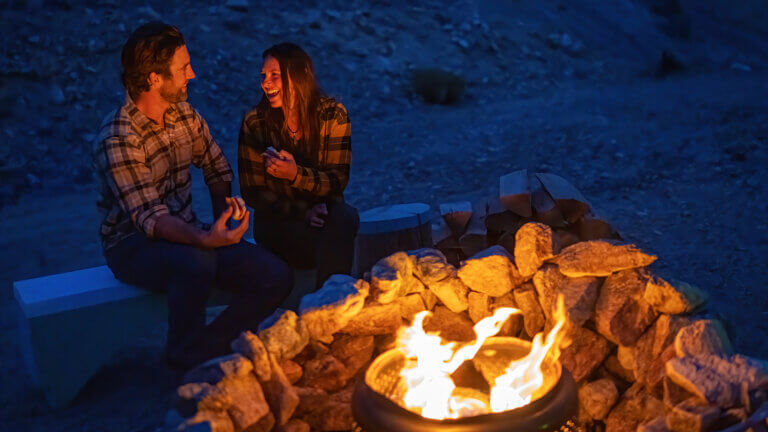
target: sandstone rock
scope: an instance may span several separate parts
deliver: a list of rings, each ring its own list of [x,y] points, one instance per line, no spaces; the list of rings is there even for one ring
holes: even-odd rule
[[[694,397],[693,395],[682,387],[676,384],[667,376],[665,376],[662,381],[662,399],[667,410],[668,410],[680,403]],[[700,401],[699,403],[703,404],[705,403]]]
[[[561,273],[555,265],[545,265],[533,276],[533,282],[546,319],[552,319],[556,305],[556,301],[559,295],[563,295],[566,316],[569,321],[578,326],[582,325],[592,317],[600,285],[600,279],[592,277],[569,278]]]
[[[285,375],[291,384],[295,384],[302,377],[303,373],[302,367],[297,363],[291,360],[281,360],[279,364]]]
[[[618,399],[619,394],[615,383],[610,379],[604,378],[585,384],[579,388],[578,393],[579,405],[588,416],[588,420],[601,420],[606,417]]]
[[[426,310],[422,296],[418,293],[414,293],[402,297],[397,300],[399,306],[401,317],[409,321],[412,321],[415,315],[419,312]]]
[[[427,290],[419,293],[421,296],[427,311],[428,310],[433,310],[435,306],[439,301],[436,295],[430,290]]]
[[[332,335],[347,325],[362,309],[369,290],[368,284],[362,280],[357,280],[347,275],[332,275],[318,291],[305,295],[300,302],[300,318],[304,323],[312,338],[325,343],[330,343],[333,339]]]
[[[211,384],[215,384],[227,377],[239,377],[249,375],[253,369],[253,363],[245,357],[236,353],[219,357],[209,360],[186,373],[182,381],[184,383],[199,383],[203,382]]]
[[[515,235],[514,261],[521,276],[526,279],[532,277],[545,260],[552,258],[558,252],[558,248],[557,240],[549,226],[535,222],[530,222],[522,226]]]
[[[202,411],[224,411],[232,402],[227,395],[223,393],[214,385],[204,382],[202,383],[190,383],[182,385],[177,388],[173,402],[176,409],[180,414],[187,417],[192,416],[196,413]]]
[[[513,291],[513,296],[518,308],[522,311],[525,331],[531,339],[537,333],[542,331],[545,323],[545,318],[534,287],[531,283],[525,283]]]
[[[468,313],[471,320],[476,323],[482,319],[491,315],[490,307],[491,305],[491,298],[485,294],[477,292],[471,292],[468,296]]]
[[[372,335],[392,333],[396,332],[402,324],[402,319],[398,302],[384,304],[370,303],[365,305],[360,312],[350,319],[346,326],[340,329],[339,332],[354,335]]]
[[[303,421],[295,418],[290,420],[284,425],[280,426],[274,430],[276,432],[310,432],[310,425]]]
[[[428,286],[432,283],[439,281],[455,274],[455,269],[447,260],[444,254],[437,249],[428,248],[419,249],[406,252],[415,262],[413,273],[419,280]]]
[[[554,234],[555,240],[561,249],[572,245],[579,242],[580,240],[579,236],[565,229],[559,228],[554,229]]]
[[[304,349],[309,341],[310,335],[308,330],[304,321],[299,319],[295,312],[289,310],[279,309],[260,325],[258,337],[263,343],[267,350],[280,361],[286,359],[291,359]]]
[[[348,376],[351,377],[358,373],[364,365],[370,361],[374,350],[374,336],[370,335],[366,336],[358,336],[342,335],[336,337],[330,348],[331,355],[342,362],[346,369]]]
[[[636,350],[634,346],[627,347],[619,345],[617,349],[617,358],[620,364],[624,368],[633,370],[635,365],[635,352]]]
[[[571,341],[570,345],[561,350],[560,363],[569,370],[577,382],[591,374],[603,361],[608,356],[610,349],[608,341],[599,335],[585,328],[575,327],[568,331],[567,336]]]
[[[631,269],[618,272],[605,279],[595,306],[595,320],[597,329],[604,337],[617,344],[627,346],[633,345],[642,334],[656,318],[656,313],[650,305],[642,298],[648,278],[647,273],[643,270]]]
[[[716,406],[703,404],[697,399],[691,398],[676,405],[667,411],[666,420],[666,425],[671,431],[678,432],[706,432],[710,427],[720,416],[720,409]]]
[[[373,298],[378,302],[384,304],[393,302],[398,298],[408,293],[409,283],[413,276],[415,258],[411,257],[404,252],[396,252],[396,253],[381,259],[371,268],[371,293]]]
[[[262,385],[265,397],[278,425],[284,425],[290,419],[299,403],[299,397],[283,370],[272,355],[269,356],[271,371],[271,375],[268,380],[262,381]]]
[[[236,432],[235,428],[229,416],[226,412],[218,411],[199,411],[192,417],[183,421],[175,431],[186,432]]]
[[[648,266],[656,260],[656,256],[646,254],[633,245],[623,245],[604,240],[594,240],[577,243],[564,249],[556,256],[551,261],[558,265],[561,272],[570,277],[597,276],[608,276],[618,271]]]
[[[341,395],[335,394],[329,395],[324,392],[319,392],[308,389],[299,388],[298,390],[301,400],[295,416],[310,424],[311,430],[326,431],[338,431],[353,430],[354,421],[351,410],[351,405],[349,401],[345,400],[346,395]]]
[[[249,331],[243,331],[240,336],[231,343],[231,347],[233,351],[242,355],[251,360],[253,364],[254,372],[261,382],[269,380],[272,375],[271,364],[269,357],[269,353],[264,345],[256,335]]]
[[[513,288],[523,282],[522,278],[513,263],[510,255],[503,247],[496,245],[479,252],[463,262],[458,271],[459,278],[473,291],[484,293],[494,297],[498,297],[510,292]]]
[[[433,282],[429,285],[429,290],[447,307],[454,312],[461,312],[467,310],[468,306],[468,297],[469,289],[455,273],[439,281]]]
[[[640,385],[635,385],[627,391],[618,404],[611,411],[605,421],[605,432],[623,432],[636,430],[639,425],[660,417],[664,415],[664,410],[663,403],[656,398],[644,391],[639,390]]]
[[[436,306],[434,312],[424,320],[423,327],[426,332],[437,332],[445,341],[453,341],[464,342],[471,341],[476,339],[472,321],[464,314],[460,314],[450,311],[447,307],[441,306]]]
[[[511,315],[502,325],[499,331],[496,335],[499,336],[505,336],[518,337],[523,328],[523,317],[521,313],[518,312]],[[494,313],[498,309],[504,307],[514,308],[519,310],[512,293],[509,293],[502,296],[491,299],[490,313]]]
[[[731,344],[723,326],[718,320],[698,320],[680,329],[674,341],[675,350],[678,357],[708,355],[727,356],[732,354],[732,349]]]
[[[664,416],[659,416],[654,419],[642,424],[638,427],[637,432],[671,432],[667,427],[666,422]]]
[[[664,280],[657,276],[652,276],[647,285],[644,295],[644,299],[660,313],[675,314],[691,313],[706,303],[708,295],[696,287],[683,282],[678,283],[676,288]]]
[[[244,376],[225,378],[216,386],[229,397],[232,402],[227,411],[236,430],[263,431],[269,431],[273,427],[275,420],[266,401],[261,385],[252,373]]]
[[[634,347],[634,354],[631,366],[637,381],[643,383],[649,391],[657,392],[665,373],[665,362],[674,356],[673,342],[678,331],[690,323],[690,319],[682,316],[673,316],[662,314],[654,323],[637,341]]]
[[[304,365],[304,375],[301,383],[305,386],[327,391],[333,391],[343,388],[346,384],[350,377],[345,365],[339,360],[330,354],[326,354],[307,361]]]
[[[607,357],[603,363],[603,367],[611,374],[625,381],[630,382],[634,382],[635,380],[634,373],[632,369],[627,369],[621,364],[617,354],[615,354]]]

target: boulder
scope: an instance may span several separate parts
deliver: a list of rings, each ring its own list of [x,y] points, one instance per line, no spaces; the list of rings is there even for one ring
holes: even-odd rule
[[[302,385],[325,391],[334,391],[343,388],[349,380],[350,376],[344,364],[332,355],[325,354],[309,360],[304,365],[304,374],[302,380]]]
[[[422,296],[418,293],[414,293],[402,297],[397,300],[400,312],[402,318],[412,322],[415,315],[419,312],[426,310]]]
[[[368,283],[362,280],[357,280],[349,276],[335,274],[328,279],[320,290],[306,295],[302,298],[299,308],[301,321],[303,321],[311,337],[321,342],[330,343],[333,339],[333,334],[343,328],[362,310],[369,290]]]
[[[378,302],[384,304],[393,302],[398,298],[408,293],[409,289],[412,284],[415,258],[410,256],[404,252],[398,252],[381,259],[371,268],[371,295]]]
[[[371,359],[374,349],[374,336],[371,335],[363,336],[342,335],[335,338],[334,342],[330,345],[330,354],[343,363],[350,378],[359,372]]]
[[[271,375],[268,379],[261,382],[265,397],[275,419],[277,425],[285,425],[293,414],[299,402],[299,397],[280,365],[273,356],[269,355],[271,367]]]
[[[719,418],[721,410],[716,406],[704,404],[696,398],[690,398],[676,405],[668,410],[666,417],[666,425],[671,431],[678,432],[705,432],[709,430],[711,425]]]
[[[215,384],[227,377],[239,377],[249,375],[253,369],[253,363],[241,354],[236,353],[211,359],[196,367],[185,374],[182,381],[184,383],[204,383]]]
[[[468,313],[471,320],[476,323],[482,319],[491,315],[490,307],[491,305],[491,298],[486,294],[475,292],[471,292],[468,296]]]
[[[610,412],[605,421],[605,432],[623,432],[636,430],[638,426],[664,415],[664,407],[661,401],[644,391],[638,390],[638,384],[626,391],[620,402]]]
[[[429,289],[440,301],[444,305],[454,312],[461,312],[467,310],[468,306],[468,297],[469,289],[455,273],[454,273],[442,280],[433,282],[429,285]]]
[[[427,286],[434,282],[439,281],[455,274],[455,269],[447,260],[444,254],[437,249],[428,248],[412,250],[407,252],[414,262],[414,268],[413,272],[416,277]]]
[[[253,364],[253,368],[254,372],[261,382],[269,380],[272,375],[271,366],[270,355],[266,348],[259,338],[250,331],[244,331],[230,345],[233,351],[240,354],[249,359]]]
[[[221,381],[217,386],[223,393],[227,394],[232,403],[226,410],[236,430],[261,431],[270,431],[274,425],[275,420],[266,401],[261,385],[252,373],[244,376],[227,378]]]
[[[235,428],[228,414],[222,411],[199,411],[193,416],[183,421],[175,430],[181,432],[236,432]]]
[[[674,341],[675,350],[678,357],[707,355],[726,356],[731,355],[733,351],[728,337],[722,324],[717,320],[698,320],[682,328],[678,332]]]
[[[291,360],[281,360],[279,364],[285,375],[291,384],[294,384],[300,380],[303,374],[302,367],[297,363]]]
[[[690,313],[696,310],[705,304],[708,299],[708,295],[696,287],[683,282],[676,283],[677,287],[671,285],[660,277],[654,275],[649,280],[644,293],[644,299],[657,311],[661,313],[672,314],[681,314]]]
[[[551,319],[554,313],[558,296],[563,295],[566,318],[574,324],[580,326],[592,317],[601,281],[594,277],[585,277],[571,278],[564,275],[553,265],[545,265],[537,271],[533,278],[533,282],[546,319]]]
[[[323,431],[339,431],[354,430],[354,420],[351,410],[351,405],[346,392],[341,392],[329,395],[325,392],[306,388],[297,388],[301,401],[297,410],[296,416],[310,425],[312,430]]]
[[[436,306],[434,312],[423,321],[423,329],[427,332],[436,332],[446,341],[468,342],[476,339],[472,321],[466,315],[453,312],[444,306]]]
[[[577,382],[590,375],[603,361],[608,355],[610,351],[610,347],[608,341],[601,336],[585,328],[579,327],[572,327],[567,331],[566,336],[571,341],[569,345],[561,350],[560,360],[561,364],[569,370],[574,378]]]
[[[296,313],[290,310],[277,309],[271,316],[260,325],[258,336],[261,341],[269,352],[279,361],[293,358],[305,348],[309,340],[310,336],[309,332],[304,321],[299,319]]]
[[[553,257],[558,251],[557,239],[553,234],[552,229],[548,226],[541,223],[533,222],[529,222],[518,229],[515,235],[514,261],[521,276],[526,279],[532,277],[543,263],[545,261]]]
[[[230,406],[232,402],[225,393],[221,392],[215,385],[203,382],[204,383],[190,383],[179,386],[176,390],[173,402],[176,411],[183,416],[189,417],[200,411],[221,411],[225,410]]]
[[[518,308],[522,311],[525,331],[530,338],[542,331],[545,323],[545,317],[541,307],[533,284],[529,283],[525,283],[513,291],[513,296]]]
[[[275,429],[275,432],[310,432],[310,425],[302,420],[294,418],[290,420],[284,425],[280,426]]]
[[[388,304],[369,303],[365,305],[360,312],[350,319],[346,325],[338,332],[354,335],[374,335],[392,333],[396,332],[402,324],[400,308],[398,302],[386,303]]]
[[[658,258],[656,256],[646,254],[633,245],[625,245],[605,240],[594,240],[583,242],[579,242],[564,249],[550,261],[559,266],[561,272],[570,277],[596,276],[601,277],[608,276],[618,271],[648,266]]]
[[[665,373],[665,362],[673,357],[675,350],[673,344],[676,335],[680,330],[691,322],[689,318],[682,316],[673,316],[662,314],[654,323],[637,341],[633,349],[634,353],[630,367],[632,368],[637,381],[643,383],[649,391],[657,392]],[[621,352],[622,346],[618,350]]]
[[[578,391],[579,407],[587,416],[587,420],[603,420],[617,401],[619,396],[618,390],[612,379],[604,378],[587,383],[581,386]]]
[[[487,294],[493,297],[501,296],[508,293],[515,287],[524,281],[514,264],[510,255],[502,246],[496,245],[481,251],[464,261],[458,271],[458,276],[471,290]]]
[[[606,278],[603,284],[595,306],[595,321],[598,332],[614,343],[627,346],[633,345],[642,334],[653,322],[656,317],[656,313],[650,305],[644,300],[643,295],[648,278],[647,272],[641,269],[622,270]]]

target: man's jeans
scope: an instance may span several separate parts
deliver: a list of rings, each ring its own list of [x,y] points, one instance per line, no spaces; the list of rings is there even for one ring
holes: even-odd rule
[[[212,249],[202,249],[193,246],[152,239],[138,233],[124,239],[105,253],[107,264],[117,278],[127,283],[168,295],[169,320],[167,354],[169,361],[181,367],[191,367],[208,359],[231,352],[230,343],[244,330],[256,331],[258,324],[278,307],[290,293],[293,285],[293,273],[286,263],[262,247],[243,241],[234,245]],[[214,286],[233,292],[231,305],[206,327],[206,304]]]

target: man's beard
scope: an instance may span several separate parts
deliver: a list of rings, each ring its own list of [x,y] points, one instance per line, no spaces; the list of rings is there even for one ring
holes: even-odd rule
[[[186,101],[188,96],[186,92],[182,88],[178,88],[174,89],[169,85],[168,87],[164,86],[160,90],[161,97],[169,103],[176,103]]]

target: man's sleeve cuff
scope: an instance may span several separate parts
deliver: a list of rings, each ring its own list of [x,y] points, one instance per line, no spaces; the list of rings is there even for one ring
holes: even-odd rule
[[[170,213],[168,207],[163,204],[159,204],[148,209],[140,213],[137,218],[137,224],[142,232],[143,231],[148,238],[155,238],[155,230],[158,219],[162,216]]]

